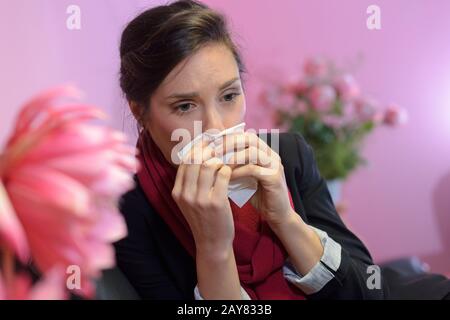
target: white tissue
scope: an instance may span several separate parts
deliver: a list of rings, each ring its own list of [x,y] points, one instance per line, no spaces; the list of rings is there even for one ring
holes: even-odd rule
[[[228,189],[228,196],[238,207],[242,207],[254,194],[257,190],[257,182],[254,178],[250,177],[242,177],[244,178],[235,179],[230,181]],[[178,153],[179,160],[183,158],[197,141],[201,140],[204,136],[208,136],[208,137],[212,144],[214,144],[214,140],[218,138],[231,133],[240,132],[244,132],[245,123],[243,122],[233,127],[226,129],[221,132],[217,134],[213,134],[206,132],[199,135],[188,144],[181,149]],[[222,160],[225,164],[233,154],[233,151],[222,156]]]

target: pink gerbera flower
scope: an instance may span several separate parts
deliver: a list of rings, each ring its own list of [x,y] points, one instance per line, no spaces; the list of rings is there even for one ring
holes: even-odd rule
[[[78,97],[79,93],[72,87],[67,86],[54,89],[36,97],[24,106],[19,115],[13,132],[0,159],[0,239],[24,263],[29,257],[43,274],[58,266],[64,269],[74,264],[81,269],[81,294],[89,295],[93,293],[93,287],[90,280],[99,276],[102,269],[110,268],[115,265],[114,252],[111,243],[120,239],[126,235],[126,226],[117,208],[119,197],[133,186],[132,175],[136,170],[135,148],[127,145],[125,135],[117,131],[90,123],[91,120],[105,119],[105,114],[95,107],[78,104],[57,104],[64,97]]]

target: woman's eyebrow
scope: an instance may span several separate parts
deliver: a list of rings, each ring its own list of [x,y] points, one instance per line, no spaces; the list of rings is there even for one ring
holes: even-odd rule
[[[240,77],[236,77],[226,82],[221,86],[220,85],[219,91],[224,89],[235,82],[235,81],[240,80]]]
[[[169,99],[192,99],[197,97],[200,95],[196,92],[191,92],[187,93],[178,93],[172,94],[166,97],[167,101]],[[240,80],[240,77],[236,77],[232,79],[227,81],[223,84],[220,86],[219,91],[224,89],[238,80]]]

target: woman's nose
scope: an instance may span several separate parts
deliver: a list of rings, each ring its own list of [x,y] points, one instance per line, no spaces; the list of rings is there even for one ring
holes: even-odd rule
[[[217,111],[216,108],[212,107],[214,108],[205,108],[207,109],[203,118],[203,127],[204,131],[212,130],[216,130],[220,132],[226,129],[222,120],[223,120],[221,116]]]

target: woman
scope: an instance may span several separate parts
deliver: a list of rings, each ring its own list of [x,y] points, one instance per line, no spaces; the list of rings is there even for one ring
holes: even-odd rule
[[[189,155],[200,150],[200,162],[189,163],[186,156],[179,165],[173,161],[172,153],[178,142],[170,138],[176,129],[187,129],[192,135],[195,121],[201,121],[204,131],[214,129],[221,131],[243,122],[246,109],[242,78],[245,68],[237,48],[231,39],[223,16],[199,3],[191,1],[179,1],[168,5],[156,7],[144,12],[129,23],[122,35],[120,50],[121,60],[121,87],[140,126],[138,145],[141,167],[136,177],[136,188],[122,197],[121,208],[129,229],[129,236],[116,244],[118,265],[143,299],[341,299],[381,299],[385,297],[384,282],[376,273],[370,254],[360,240],[345,227],[335,210],[324,180],[319,174],[311,148],[299,134],[282,133],[278,137],[278,151],[272,150],[272,140],[266,142],[252,133],[236,133],[227,137],[222,144],[213,148],[206,140],[195,144]],[[256,179],[258,190],[241,209],[227,197],[229,182],[244,177]],[[230,164],[218,160],[222,154],[235,150]],[[259,162],[249,161],[250,152],[258,152]]]

